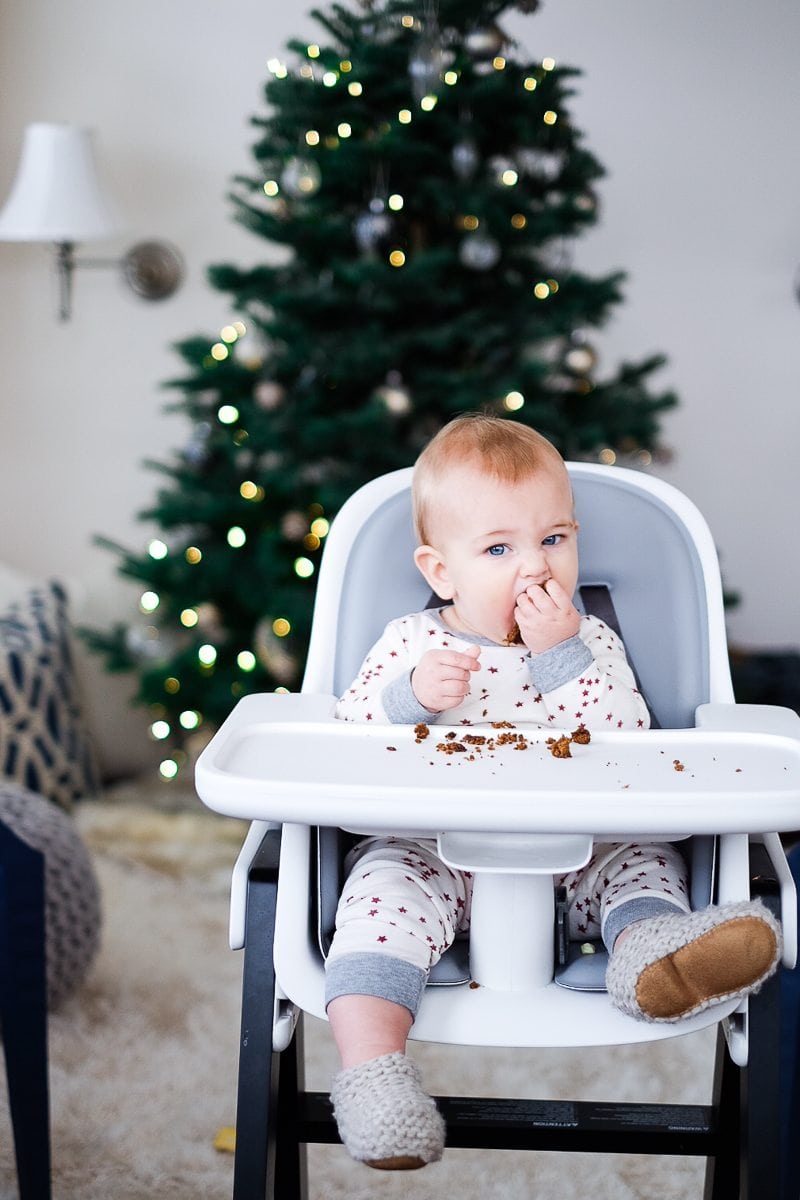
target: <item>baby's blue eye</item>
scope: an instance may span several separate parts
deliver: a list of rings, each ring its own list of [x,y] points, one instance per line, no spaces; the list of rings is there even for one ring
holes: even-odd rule
[[[561,541],[562,535],[558,534],[552,534],[554,535],[549,535],[542,540],[542,545],[547,546],[553,546],[557,545]]]
[[[505,552],[506,547],[501,544],[497,544],[488,548],[487,553],[491,556],[497,557],[502,556]]]

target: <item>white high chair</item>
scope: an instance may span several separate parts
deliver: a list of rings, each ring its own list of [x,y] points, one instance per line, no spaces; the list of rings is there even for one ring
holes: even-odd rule
[[[707,526],[694,506],[673,487],[636,471],[569,463],[580,527],[581,585],[605,585],[612,598],[628,653],[660,728],[638,733],[598,732],[568,760],[555,760],[544,743],[550,731],[526,727],[530,750],[456,761],[416,742],[411,728],[336,722],[333,706],[390,618],[425,607],[428,591],[413,563],[409,468],[378,479],[356,492],[332,523],[321,567],[308,661],[301,694],[260,694],[243,699],[203,752],[196,767],[196,790],[209,808],[253,821],[233,873],[230,944],[245,949],[234,1198],[304,1196],[303,1143],[338,1140],[326,1094],[304,1092],[297,1016],[304,1011],[323,1017],[325,929],[337,892],[341,832],[406,831],[438,837],[442,857],[476,873],[467,972],[471,986],[427,987],[411,1037],[460,1044],[530,1047],[619,1044],[663,1039],[721,1022],[713,1105],[671,1106],[493,1100],[488,1121],[478,1099],[437,1098],[448,1126],[447,1146],[694,1154],[708,1158],[706,1200],[780,1197],[777,1108],[779,1099],[777,992],[773,979],[747,1004],[724,1003],[678,1025],[639,1023],[613,1008],[604,992],[567,989],[554,982],[554,875],[587,861],[594,840],[690,838],[694,906],[761,896],[783,921],[786,966],[795,964],[796,897],[778,833],[800,828],[800,718],[789,709],[735,705],[728,663],[717,556]],[[506,945],[493,915],[498,904],[514,906],[520,917],[504,924],[526,933]]]

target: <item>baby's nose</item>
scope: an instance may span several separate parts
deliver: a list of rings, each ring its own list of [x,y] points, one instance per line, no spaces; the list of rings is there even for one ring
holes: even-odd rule
[[[527,579],[538,581],[549,577],[549,573],[546,550],[542,549],[527,552],[521,557],[520,568],[520,574]]]

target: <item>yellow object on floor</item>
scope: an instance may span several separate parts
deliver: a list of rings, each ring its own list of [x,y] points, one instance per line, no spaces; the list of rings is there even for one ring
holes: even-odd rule
[[[227,1153],[233,1153],[235,1150],[235,1127],[229,1126],[219,1128],[214,1138],[213,1146],[216,1151]]]

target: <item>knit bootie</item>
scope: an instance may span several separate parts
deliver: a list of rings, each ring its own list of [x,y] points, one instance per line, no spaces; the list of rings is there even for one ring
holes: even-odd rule
[[[441,1158],[444,1146],[445,1124],[433,1101],[422,1089],[419,1069],[401,1052],[394,1052],[342,1071],[333,1078],[331,1089],[331,1099],[341,1140],[353,1158],[377,1169],[388,1170],[416,1169]]]
[[[689,914],[680,913],[655,916],[631,925],[613,949],[606,975],[607,992],[615,1006],[637,1019],[656,1022],[675,1022],[698,1013],[719,1002],[743,998],[753,992],[776,970],[781,955],[781,933],[777,921],[760,901],[745,901],[706,908]]]

